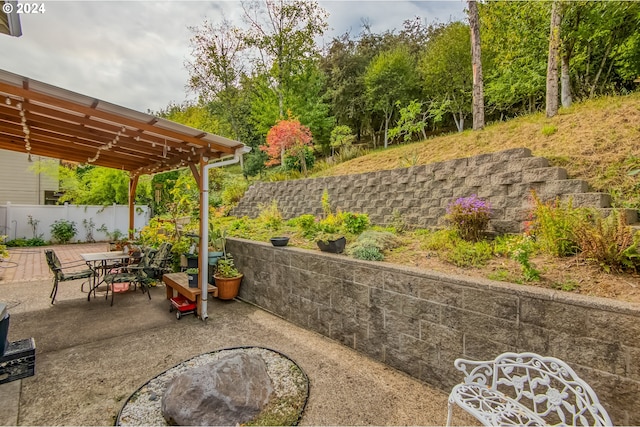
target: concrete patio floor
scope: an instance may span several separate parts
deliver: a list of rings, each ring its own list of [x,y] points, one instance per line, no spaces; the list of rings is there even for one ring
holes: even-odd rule
[[[310,378],[310,396],[300,425],[445,425],[447,409],[446,394],[320,335],[298,327],[256,307],[237,300],[225,301],[210,299],[208,312],[210,317],[207,324],[190,315],[178,320],[169,311],[162,284],[151,289],[151,301],[139,291],[117,294],[112,308],[102,294],[89,302],[79,288],[81,281],[61,283],[55,305],[49,303],[50,279],[35,278],[31,280],[14,274],[11,280],[0,280],[0,301],[8,303],[11,316],[9,335],[10,341],[34,336],[36,344],[36,376],[0,385],[0,425],[112,425],[123,403],[136,389],[153,377],[187,359],[206,352],[237,346],[262,346],[282,352],[297,362]],[[54,248],[62,260],[78,259],[75,253],[102,251],[104,246],[72,245]],[[457,409],[454,413],[454,423],[461,425],[477,424]],[[39,262],[34,254],[30,262]]]

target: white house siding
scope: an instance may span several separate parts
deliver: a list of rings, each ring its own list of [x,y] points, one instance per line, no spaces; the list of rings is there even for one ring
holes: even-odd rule
[[[0,204],[5,204],[9,202],[16,204],[28,204],[39,205],[45,203],[45,191],[58,191],[58,182],[44,175],[35,173],[28,168],[34,164],[28,161],[28,155],[22,153],[4,150],[0,150]],[[36,156],[32,156],[33,161],[48,159],[46,157]]]

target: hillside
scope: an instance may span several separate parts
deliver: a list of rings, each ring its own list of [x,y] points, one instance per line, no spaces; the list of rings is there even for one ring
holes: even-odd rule
[[[477,132],[469,131],[437,137],[420,142],[395,146],[385,150],[379,149],[369,154],[321,171],[313,176],[327,176],[353,174],[430,163],[519,147],[529,148],[535,156],[546,157],[553,165],[566,168],[570,177],[586,180],[595,191],[609,192],[613,197],[614,206],[640,208],[640,175],[629,175],[630,172],[640,168],[640,92],[627,96],[599,98],[574,105],[567,109],[561,109],[558,116],[548,120],[542,112],[488,125],[484,130]]]

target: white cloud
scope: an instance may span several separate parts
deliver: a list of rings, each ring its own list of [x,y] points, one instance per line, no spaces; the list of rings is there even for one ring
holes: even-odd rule
[[[240,25],[242,10],[239,1],[87,1],[49,1],[45,3],[46,13],[39,15],[21,15],[23,36],[19,38],[0,35],[0,68],[73,91],[141,111],[149,109],[156,111],[167,106],[169,102],[181,102],[188,97],[185,88],[189,75],[183,63],[189,58],[191,32],[187,27],[201,25],[206,18],[213,22],[220,18],[223,11],[227,18]],[[463,18],[464,2],[460,0],[444,1],[325,1],[320,3],[329,13],[329,24],[332,29],[325,40],[349,30],[354,36],[360,32],[361,18],[367,18],[374,33],[401,27],[403,21],[419,16],[429,22]]]

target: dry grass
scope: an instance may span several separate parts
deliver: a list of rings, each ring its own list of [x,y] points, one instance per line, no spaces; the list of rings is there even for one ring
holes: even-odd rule
[[[482,131],[477,132],[469,131],[437,137],[416,143],[394,146],[386,150],[378,150],[372,153],[318,172],[316,176],[344,175],[391,169],[466,157],[511,148],[528,147],[535,156],[547,157],[553,165],[566,168],[570,177],[586,180],[594,190],[612,194],[615,206],[640,208],[640,175],[628,176],[629,171],[640,168],[640,92],[625,97],[604,97],[575,105],[567,109],[562,109],[556,117],[548,119],[541,113],[525,116],[504,122],[490,124]]]

